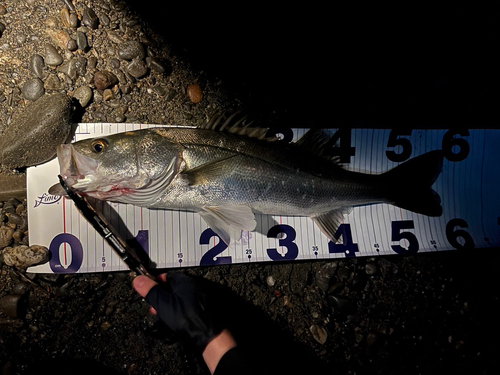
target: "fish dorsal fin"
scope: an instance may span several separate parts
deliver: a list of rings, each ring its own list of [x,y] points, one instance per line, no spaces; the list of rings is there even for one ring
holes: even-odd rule
[[[333,156],[331,152],[332,148],[337,147],[337,139],[334,138],[332,134],[329,134],[327,130],[323,129],[311,129],[304,134],[296,143],[296,145],[313,153],[319,156],[324,157],[334,162],[339,163],[339,156]]]
[[[229,133],[271,142],[276,141],[279,139],[275,135],[269,136],[268,133],[269,128],[252,127],[253,121],[247,122],[249,116],[240,116],[242,111],[236,111],[223,122],[224,114],[213,118],[208,122],[197,128],[216,131],[221,131]]]
[[[204,207],[198,212],[203,219],[208,225],[221,239],[225,243],[229,246],[230,245],[241,238],[241,231],[253,231],[257,224],[255,220],[254,215],[250,207],[243,205],[227,205],[223,206],[218,206]]]
[[[322,214],[316,216],[310,217],[314,222],[320,229],[323,234],[332,242],[336,243],[339,238],[336,234],[338,229],[344,218],[344,215],[349,213],[351,210],[351,208],[339,208],[341,209],[332,210]]]

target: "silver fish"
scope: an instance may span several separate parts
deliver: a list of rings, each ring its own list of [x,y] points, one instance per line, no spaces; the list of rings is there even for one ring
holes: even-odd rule
[[[297,143],[283,144],[267,139],[265,129],[224,126],[210,124],[199,128],[153,128],[116,134],[59,146],[57,152],[60,165],[60,173],[67,185],[79,193],[99,199],[126,203],[149,208],[191,210],[197,212],[227,245],[239,239],[242,231],[253,231],[257,225],[253,213],[310,217],[327,237],[334,242],[338,239],[335,234],[345,214],[354,206],[387,203],[425,215],[438,216],[442,215],[441,198],[431,187],[441,172],[444,154],[438,149],[412,159],[387,172],[376,175],[347,171],[326,153],[332,147],[331,136],[320,130],[310,130]],[[48,191],[55,195],[63,195],[61,185],[55,185]]]

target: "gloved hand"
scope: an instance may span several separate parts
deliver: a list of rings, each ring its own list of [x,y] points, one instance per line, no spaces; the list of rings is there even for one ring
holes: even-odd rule
[[[193,278],[180,273],[171,272],[161,277],[164,282],[157,283],[144,276],[139,276],[134,279],[133,286],[145,298],[146,302],[152,306],[161,320],[173,331],[189,341],[203,351],[210,340],[224,330],[217,312],[220,308],[215,297],[209,294],[207,285]],[[149,292],[143,293],[153,285]]]

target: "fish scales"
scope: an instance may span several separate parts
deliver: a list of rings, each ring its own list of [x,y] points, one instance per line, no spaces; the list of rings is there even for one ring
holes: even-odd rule
[[[238,239],[242,230],[255,230],[254,213],[309,216],[329,239],[336,240],[336,231],[345,213],[355,206],[382,203],[389,203],[427,215],[437,216],[441,214],[440,197],[430,188],[441,172],[443,156],[439,150],[419,156],[383,174],[373,175],[348,171],[329,158],[322,156],[331,139],[327,133],[309,132],[296,144],[285,144],[234,134],[232,129],[227,130],[181,128],[153,128],[123,133],[59,146],[58,151],[61,173],[67,184],[78,192],[101,199],[133,204],[144,207],[167,209],[185,209],[198,212],[211,228],[228,244]],[[391,186],[401,186],[393,182],[409,181],[406,194]],[[52,187],[51,192],[57,194],[57,187]]]

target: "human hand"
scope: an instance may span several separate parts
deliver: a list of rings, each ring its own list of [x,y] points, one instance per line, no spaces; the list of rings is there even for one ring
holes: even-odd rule
[[[133,288],[152,306],[152,310],[170,329],[189,341],[203,351],[209,342],[222,331],[223,327],[217,316],[217,309],[221,307],[214,301],[214,296],[210,296],[205,285],[193,278],[180,273],[173,272],[159,276],[157,282],[145,276],[138,276],[133,281]]]

